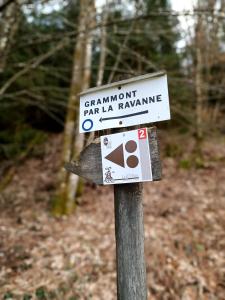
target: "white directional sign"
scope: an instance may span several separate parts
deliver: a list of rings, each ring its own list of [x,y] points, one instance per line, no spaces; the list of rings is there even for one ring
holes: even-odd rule
[[[81,133],[101,130],[109,128],[126,127],[141,124],[161,121],[170,119],[170,113],[168,92],[167,79],[166,73],[161,72],[149,74],[118,82],[100,87],[90,89],[80,94],[80,123],[79,128]]]
[[[148,181],[152,181],[151,159],[150,154],[147,130],[147,128],[141,128],[141,129],[130,131],[109,135],[101,136],[101,147],[102,161],[103,183],[106,184],[114,184],[127,183]]]

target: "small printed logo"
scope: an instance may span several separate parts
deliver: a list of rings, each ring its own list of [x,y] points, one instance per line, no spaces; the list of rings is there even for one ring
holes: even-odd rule
[[[107,137],[104,137],[104,138],[103,142],[105,146],[107,146],[109,142]]]
[[[107,149],[111,149],[111,141],[107,138],[109,137],[104,137],[103,142],[104,145]]]

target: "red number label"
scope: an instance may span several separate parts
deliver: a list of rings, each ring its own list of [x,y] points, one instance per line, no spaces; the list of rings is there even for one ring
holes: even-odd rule
[[[138,129],[138,139],[146,139],[147,137],[147,129],[145,128],[141,128],[143,129]]]

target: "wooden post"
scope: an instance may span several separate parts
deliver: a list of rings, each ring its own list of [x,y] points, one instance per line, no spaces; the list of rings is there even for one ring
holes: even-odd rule
[[[114,192],[115,214],[116,255],[117,259],[117,288],[118,300],[147,300],[146,271],[144,253],[144,233],[143,218],[142,195],[143,185],[140,183],[132,183],[130,184],[114,185]]]

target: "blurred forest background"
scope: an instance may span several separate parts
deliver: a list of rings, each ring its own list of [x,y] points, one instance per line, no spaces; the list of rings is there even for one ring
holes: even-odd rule
[[[112,189],[94,186],[65,171],[64,162],[77,159],[81,150],[94,137],[78,134],[79,102],[79,93],[88,88],[155,71],[167,70],[172,120],[158,124],[164,175],[162,182],[146,185],[144,205],[145,215],[146,249],[149,299],[225,299],[225,234],[225,191],[224,187],[225,165],[225,0],[211,0],[185,1],[182,8],[181,1],[157,0],[124,1],[98,0],[0,0],[0,215],[0,299],[116,299],[113,205]]]

